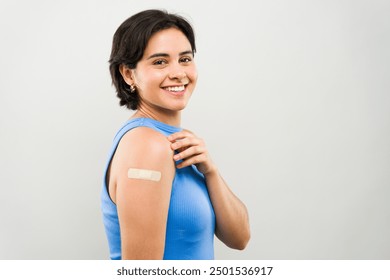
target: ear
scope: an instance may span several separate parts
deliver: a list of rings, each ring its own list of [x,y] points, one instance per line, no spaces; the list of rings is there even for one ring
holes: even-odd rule
[[[125,82],[129,85],[134,85],[133,70],[127,67],[126,65],[122,64],[119,66],[119,70]]]

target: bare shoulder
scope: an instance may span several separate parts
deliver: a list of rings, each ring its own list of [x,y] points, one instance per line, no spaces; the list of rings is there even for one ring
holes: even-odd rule
[[[118,151],[127,151],[138,154],[155,154],[156,156],[168,154],[171,155],[173,152],[170,147],[170,143],[166,137],[162,134],[148,127],[138,127],[131,130],[124,135],[120,142],[118,146]]]
[[[112,162],[110,190],[110,194],[117,206],[118,214],[118,218],[120,223],[122,255],[122,259],[161,259],[163,256],[165,240],[166,226],[171,190],[175,172],[175,164],[173,158],[173,152],[166,136],[150,128],[144,127],[138,127],[126,133],[122,138],[117,148]],[[129,169],[143,169],[156,171],[160,174],[158,180],[152,180],[128,176]]]
[[[111,162],[109,173],[109,189],[110,195],[115,203],[118,188],[125,187],[130,184],[134,184],[134,181],[128,178],[128,171],[130,168],[137,169],[143,169],[157,171],[162,174],[162,180],[158,183],[170,185],[175,174],[175,164],[173,158],[173,152],[166,136],[148,127],[137,127],[126,133],[119,142],[117,149]],[[146,183],[145,181],[137,181],[136,184],[139,185]]]
[[[113,164],[118,171],[121,169],[136,168],[159,170],[170,173],[174,172],[173,152],[170,146],[170,143],[166,137],[166,136],[148,127],[138,127],[131,130],[123,136],[118,146],[113,159]]]

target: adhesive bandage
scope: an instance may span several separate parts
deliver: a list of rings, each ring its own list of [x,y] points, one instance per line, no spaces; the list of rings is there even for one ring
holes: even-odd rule
[[[128,173],[128,178],[134,179],[138,179],[149,180],[157,182],[160,181],[161,177],[161,172],[157,171],[142,169],[129,168]]]

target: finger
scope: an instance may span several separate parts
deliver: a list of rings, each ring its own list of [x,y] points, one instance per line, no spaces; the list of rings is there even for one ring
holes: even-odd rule
[[[191,147],[179,153],[174,155],[174,157],[173,157],[175,161],[182,160],[198,155],[203,154],[206,150],[204,147],[200,146],[191,146]]]
[[[205,162],[206,158],[207,158],[205,154],[201,154],[194,156],[187,159],[186,159],[175,166],[178,168],[182,168],[187,167],[193,165],[199,164],[200,163]]]
[[[193,137],[186,137],[171,144],[171,148],[174,150],[178,150],[191,146],[197,146],[201,144],[201,140]]]
[[[167,137],[169,141],[173,142],[183,138],[188,137],[195,136],[191,131],[187,130],[183,130],[179,132],[177,132],[172,134]]]

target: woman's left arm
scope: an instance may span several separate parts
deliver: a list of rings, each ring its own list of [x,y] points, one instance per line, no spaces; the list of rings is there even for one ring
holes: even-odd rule
[[[210,157],[204,141],[188,130],[184,130],[173,134],[167,138],[172,143],[171,148],[179,153],[174,155],[174,161],[183,160],[176,167],[181,168],[194,164],[200,172],[204,175],[216,217],[216,229],[215,233],[218,238],[228,246],[232,248],[241,250],[245,248],[250,238],[250,231],[248,213],[245,206],[231,190],[220,175],[216,166],[212,161]]]

